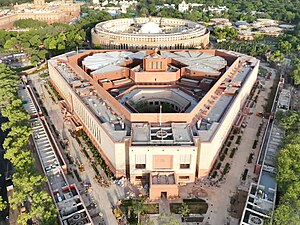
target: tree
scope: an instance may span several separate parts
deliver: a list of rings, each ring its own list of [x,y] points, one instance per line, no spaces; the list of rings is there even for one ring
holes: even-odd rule
[[[4,211],[2,210],[6,209],[7,205],[7,202],[3,200],[2,196],[0,196],[0,211]]]
[[[295,112],[288,111],[286,112],[277,112],[276,115],[276,119],[280,125],[282,125],[286,131],[287,132],[297,132],[300,128],[297,126],[294,125],[300,124],[300,114]]]
[[[29,220],[36,222],[39,224],[54,225],[58,223],[56,218],[57,212],[51,198],[47,192],[43,191],[46,180],[44,176],[38,174],[34,168],[34,161],[28,148],[29,140],[29,136],[33,133],[28,122],[30,117],[26,111],[24,110],[22,101],[17,94],[19,79],[15,72],[14,72],[2,64],[0,67],[0,95],[2,111],[2,116],[7,117],[8,121],[2,125],[2,129],[9,130],[2,147],[6,150],[4,157],[10,161],[14,167],[13,184],[14,182],[14,191],[11,197],[9,197],[10,208],[15,209],[26,202],[30,205],[29,211],[20,215],[17,220],[19,224],[27,224]],[[5,203],[0,198],[0,209],[4,207]]]
[[[29,39],[29,44],[30,42],[31,46],[38,47],[40,44],[41,46],[42,40],[41,42],[41,37],[39,35],[35,35]]]
[[[133,212],[137,217],[137,221],[139,225],[141,221],[141,215],[144,214],[148,207],[147,206],[145,203],[144,199],[136,199],[138,200],[133,200],[132,205]]]
[[[288,188],[286,192],[282,197],[280,201],[280,204],[276,209],[274,213],[274,221],[275,225],[286,224],[299,224],[300,222],[300,217],[299,213],[300,207],[300,182],[295,182]]]
[[[18,20],[14,22],[14,26],[22,29],[27,28],[33,28],[35,29],[47,27],[49,25],[45,22],[39,21],[40,20],[28,19],[22,19]]]
[[[6,105],[6,108],[2,109],[2,115],[9,118],[9,121],[3,124],[2,124],[1,128],[4,130],[10,129],[15,126],[21,124],[28,124],[28,119],[29,121],[30,117],[26,111],[24,111],[23,106],[22,100],[21,99],[17,99],[15,100],[14,100],[9,104]]]
[[[293,112],[286,112],[284,113],[276,113],[276,119],[279,124],[285,128],[286,134],[284,140],[283,149],[279,151],[277,159],[277,178],[279,189],[281,193],[280,203],[274,212],[274,225],[287,224],[299,224],[300,222],[300,178],[299,176],[300,168],[298,161],[300,158],[300,154],[299,150],[300,146],[300,114]]]
[[[279,41],[278,46],[279,50],[280,50],[286,53],[290,53],[290,52],[292,48],[292,44],[290,42],[286,41]]]
[[[183,202],[179,210],[179,213],[183,215],[184,216],[188,216],[190,214],[190,210],[187,204]]]
[[[139,10],[139,14],[141,17],[145,17],[149,15],[149,11],[148,11],[147,7],[143,7]]]
[[[277,174],[277,178],[280,190],[284,190],[288,188],[293,182],[297,182],[300,181],[299,172],[300,174],[300,165],[297,163],[300,159],[300,154],[299,150],[300,146],[299,144],[288,144],[278,153],[277,166],[278,170]]]
[[[294,82],[297,86],[298,85],[300,84],[300,67],[297,68],[292,71],[292,76],[294,80]]]
[[[277,63],[283,60],[284,56],[284,54],[278,50],[276,50],[276,51],[272,53],[270,57],[270,61],[274,62],[278,62]]]
[[[275,225],[290,224],[299,224],[300,220],[299,214],[295,213],[294,209],[289,205],[280,204],[276,210],[275,209],[274,218],[274,223]]]

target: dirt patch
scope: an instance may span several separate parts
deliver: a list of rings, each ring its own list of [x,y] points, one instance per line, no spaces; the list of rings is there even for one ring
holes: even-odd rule
[[[202,188],[198,187],[196,187],[192,189],[192,195],[196,197],[199,197],[204,198],[208,196],[207,192]]]
[[[230,198],[230,209],[229,214],[234,218],[241,218],[243,211],[247,198],[248,192],[247,192],[243,190],[239,190],[237,193]]]

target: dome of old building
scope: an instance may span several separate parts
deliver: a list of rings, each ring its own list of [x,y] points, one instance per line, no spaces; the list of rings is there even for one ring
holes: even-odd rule
[[[154,22],[148,22],[143,25],[142,26],[140,30],[140,33],[146,34],[149,33],[153,34],[157,33],[161,33],[161,29],[158,24],[157,24]]]

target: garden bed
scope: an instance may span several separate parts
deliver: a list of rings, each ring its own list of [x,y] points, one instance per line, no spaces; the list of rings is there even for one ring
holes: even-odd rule
[[[157,203],[150,203],[148,204],[144,204],[146,207],[145,214],[159,214],[159,204]],[[128,212],[128,208],[131,208],[133,206],[133,202],[136,201],[140,201],[138,200],[123,200],[121,205],[120,208],[122,212],[126,214]]]
[[[184,199],[183,201],[188,207],[190,211],[190,214],[204,214],[207,212],[208,206],[208,205],[204,200],[200,199]],[[182,207],[182,203],[170,203],[170,209],[171,213],[179,214],[180,208]]]

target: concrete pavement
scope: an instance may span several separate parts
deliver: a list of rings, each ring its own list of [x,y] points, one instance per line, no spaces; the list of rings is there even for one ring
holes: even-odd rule
[[[85,166],[85,171],[79,174],[83,181],[87,181],[91,183],[92,190],[89,195],[83,194],[82,196],[86,204],[89,205],[92,198],[94,202],[96,202],[99,209],[102,214],[107,225],[116,225],[118,224],[114,215],[112,211],[111,207],[116,204],[117,200],[124,197],[125,195],[124,191],[125,189],[115,184],[113,184],[108,188],[101,187],[98,182],[94,180],[95,172],[86,158],[84,154],[80,151],[80,147],[76,140],[71,136],[69,130],[71,127],[67,121],[64,121],[61,111],[60,107],[55,103],[51,99],[48,93],[43,86],[44,82],[38,75],[33,75],[29,77],[41,98],[43,98],[44,107],[46,108],[50,119],[54,126],[59,132],[61,136],[62,132],[67,139],[68,139],[68,143],[70,154],[74,158],[78,157]],[[81,182],[79,182],[71,176],[66,176],[70,181],[76,183],[80,191],[84,192],[84,188]],[[99,218],[93,218],[94,223],[98,225]],[[71,168],[76,165],[67,165]]]

